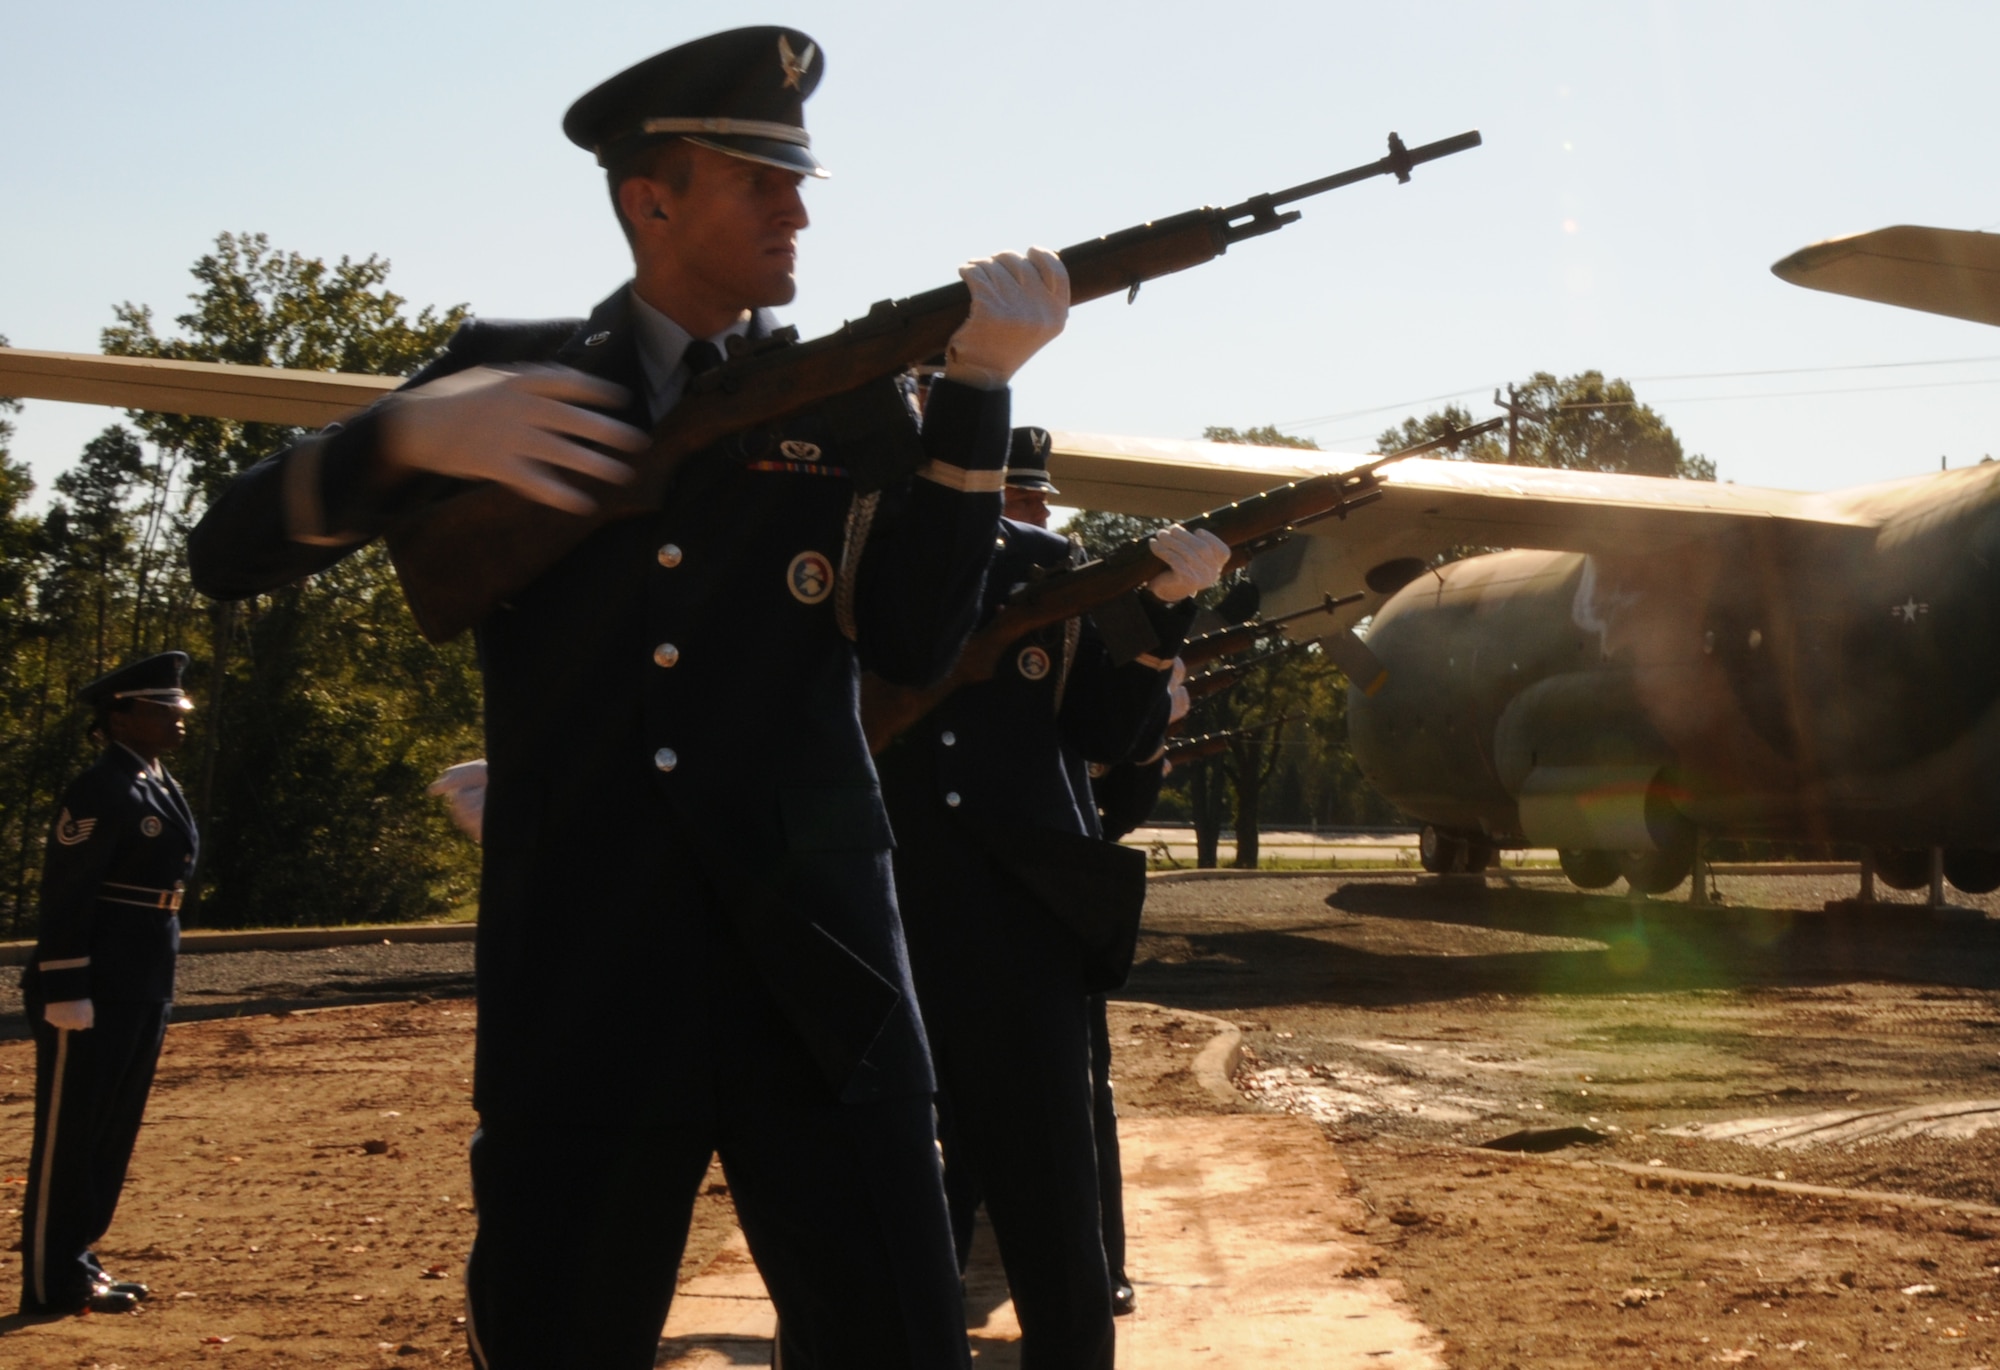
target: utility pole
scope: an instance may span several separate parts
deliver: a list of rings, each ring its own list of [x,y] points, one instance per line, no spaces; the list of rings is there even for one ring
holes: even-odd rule
[[[1517,450],[1519,419],[1527,411],[1527,407],[1518,403],[1516,387],[1511,381],[1506,387],[1507,400],[1502,401],[1499,389],[1494,390],[1493,403],[1508,415],[1507,438],[1507,463],[1517,464]]]

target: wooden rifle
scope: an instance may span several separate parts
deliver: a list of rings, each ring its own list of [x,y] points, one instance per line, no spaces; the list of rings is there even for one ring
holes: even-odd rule
[[[986,625],[974,633],[946,678],[928,688],[895,685],[868,674],[862,678],[862,719],[872,752],[877,753],[961,686],[991,679],[1006,651],[1027,634],[1079,615],[1142,587],[1166,567],[1151,551],[1148,536],[1124,544],[1100,560],[1055,571],[1016,590]],[[1185,521],[1185,528],[1208,530],[1233,548],[1225,574],[1295,530],[1331,517],[1339,518],[1382,497],[1376,471],[1387,463],[1458,443],[1505,422],[1497,419],[1377,457],[1349,470],[1315,476],[1275,488]]]
[[[1270,620],[1254,617],[1246,622],[1215,630],[1184,642],[1178,654],[1186,669],[1191,673],[1215,661],[1248,649],[1258,642],[1274,636],[1283,625],[1311,615],[1329,613],[1367,597],[1361,591],[1339,597],[1327,591],[1322,603]]]
[[[656,425],[649,449],[628,458],[635,478],[618,487],[589,482],[596,509],[583,515],[556,510],[489,481],[473,484],[413,510],[388,531],[387,544],[418,627],[434,643],[453,638],[532,583],[600,526],[660,510],[675,472],[686,459],[728,437],[813,408],[839,409],[839,401],[944,351],[970,310],[970,294],[962,281],[903,299],[884,301],[828,335],[799,344],[795,330],[782,330],[691,381],[679,403]],[[1238,241],[1276,231],[1302,217],[1285,205],[1384,174],[1406,183],[1414,166],[1477,147],[1481,136],[1475,131],[1411,149],[1392,133],[1386,158],[1225,208],[1202,207],[1075,245],[1059,253],[1070,277],[1071,301],[1080,303],[1123,291],[1131,302],[1145,281],[1207,263]],[[912,472],[878,471],[856,481],[880,486]]]

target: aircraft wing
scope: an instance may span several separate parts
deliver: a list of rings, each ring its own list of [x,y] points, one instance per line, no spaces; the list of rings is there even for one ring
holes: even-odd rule
[[[1648,553],[1750,524],[1783,523],[1873,536],[1885,517],[1879,506],[1844,495],[1817,495],[1715,483],[1411,457],[1381,468],[1382,499],[1341,519],[1312,524],[1311,535],[1260,558],[1252,572],[1265,593],[1266,616],[1308,606],[1327,591],[1340,594],[1366,589],[1368,571],[1400,558],[1428,559],[1455,546],[1529,548],[1601,554]],[[1129,514],[1184,518],[1282,483],[1358,465],[1367,458],[1304,450],[1057,432],[1049,464],[1062,503]],[[1375,592],[1331,620],[1340,627],[1374,611],[1387,596]]]
[[[1929,227],[1901,225],[1810,245],[1775,263],[1770,270],[1782,280],[1801,286],[1992,325],[2000,325],[2000,235]]]
[[[360,374],[288,370],[228,364],[0,348],[0,397],[64,401],[317,428],[360,409],[401,383],[399,378]]]

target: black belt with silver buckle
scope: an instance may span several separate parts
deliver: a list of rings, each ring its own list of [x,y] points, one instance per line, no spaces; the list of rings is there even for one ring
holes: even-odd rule
[[[99,901],[177,913],[183,903],[185,888],[180,882],[170,889],[137,886],[107,881],[102,884],[102,891],[119,891],[120,893],[101,892],[98,896]]]

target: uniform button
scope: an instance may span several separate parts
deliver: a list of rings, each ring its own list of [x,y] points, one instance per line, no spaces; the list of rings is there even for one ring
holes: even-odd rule
[[[955,791],[951,791],[946,794],[945,801],[948,807],[958,808],[962,801],[959,793]]]
[[[654,757],[654,763],[657,769],[663,772],[670,772],[677,766],[678,762],[677,754],[673,749],[664,747],[657,750]]]
[[[942,733],[941,739],[942,745],[949,747],[954,746],[957,740],[955,732],[948,730]]]
[[[669,642],[663,642],[656,647],[653,654],[653,659],[656,665],[662,668],[671,668],[675,666],[680,658],[681,653],[677,646]]]
[[[670,542],[664,544],[658,549],[656,556],[660,565],[667,568],[672,568],[677,566],[681,563],[683,556],[682,550],[675,544]]]

